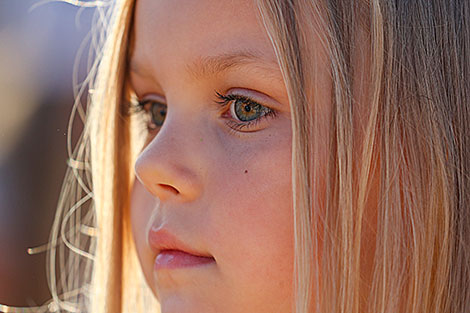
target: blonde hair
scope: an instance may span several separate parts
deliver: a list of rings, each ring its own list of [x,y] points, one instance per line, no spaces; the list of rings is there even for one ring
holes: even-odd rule
[[[469,110],[470,74],[470,3],[463,1],[379,1],[283,1],[268,0],[259,2],[283,71],[292,111],[293,123],[293,177],[295,221],[296,281],[296,312],[413,312],[448,312],[461,313],[470,311],[470,178],[470,114]],[[311,158],[319,139],[314,125],[321,123],[312,111],[316,97],[306,97],[306,90],[315,94],[315,55],[308,49],[314,45],[315,33],[322,33],[321,41],[330,58],[333,87],[332,119],[326,189],[328,198],[322,211],[312,194],[318,190],[317,170]],[[357,50],[364,45],[365,54],[372,57],[368,75],[371,81],[368,106],[369,111],[359,145],[356,137],[359,131],[354,123],[362,112],[353,90],[358,78],[354,64]],[[377,218],[374,264],[361,263],[364,256],[364,227],[369,222],[364,212],[376,172],[380,178],[380,195],[375,204]],[[360,42],[360,30],[366,31],[368,40]],[[368,270],[372,273],[370,282],[366,276]]]
[[[295,313],[325,312],[360,313],[365,312],[464,313],[470,310],[470,3],[462,1],[307,0],[256,0],[278,59],[285,82],[292,112],[293,145],[292,156],[295,228]],[[145,283],[137,262],[129,225],[129,195],[132,182],[131,168],[141,145],[133,119],[125,111],[125,100],[129,97],[125,84],[134,0],[121,0],[101,11],[99,21],[109,21],[95,39],[107,41],[98,51],[99,71],[96,80],[90,80],[91,100],[83,135],[72,156],[51,237],[50,253],[53,301],[63,312],[149,312],[148,307],[159,307]],[[319,59],[326,57],[333,84],[328,146],[329,156],[323,173],[311,157],[317,154],[321,140],[320,117],[315,108],[318,87],[315,75]],[[370,63],[366,68],[368,85],[367,103],[360,103],[355,87],[359,80],[356,61],[370,56]],[[60,236],[71,253],[56,255]],[[362,129],[358,130],[359,115],[364,114],[361,104],[368,109]],[[373,265],[363,261],[370,248],[375,251]],[[55,258],[60,258],[61,278],[55,279]],[[312,49],[318,37],[326,55]],[[315,195],[320,191],[326,194],[326,202],[320,202]],[[370,192],[378,184],[380,192],[376,200]],[[80,206],[91,198],[94,202],[81,212]],[[371,234],[375,235],[372,243],[364,241]],[[67,300],[58,294],[70,295]]]

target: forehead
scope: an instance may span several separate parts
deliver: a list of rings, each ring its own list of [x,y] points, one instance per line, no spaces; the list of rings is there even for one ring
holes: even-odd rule
[[[200,73],[210,73],[203,66],[213,63],[212,69],[222,69],[225,64],[216,64],[210,57],[224,55],[226,67],[233,60],[243,63],[258,60],[258,66],[278,70],[275,54],[256,6],[253,0],[137,0],[133,30],[134,42],[131,61],[131,68],[141,74],[156,75],[161,79],[170,79],[173,74],[183,68],[194,78]]]

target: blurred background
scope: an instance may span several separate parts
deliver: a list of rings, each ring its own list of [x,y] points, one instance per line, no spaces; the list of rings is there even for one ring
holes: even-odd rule
[[[12,306],[28,306],[39,305],[50,299],[46,275],[46,254],[28,255],[27,249],[47,243],[66,166],[66,136],[68,120],[74,100],[73,89],[73,66],[80,46],[90,31],[93,9],[79,8],[66,3],[51,1],[38,5],[38,0],[0,0],[0,304]],[[86,74],[87,47],[84,56],[78,64],[78,79],[83,80]],[[74,138],[78,137],[80,129],[74,129]]]

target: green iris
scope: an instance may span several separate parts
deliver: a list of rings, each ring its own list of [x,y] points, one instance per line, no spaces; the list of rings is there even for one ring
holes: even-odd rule
[[[162,126],[166,116],[167,112],[167,106],[164,104],[157,102],[153,102],[151,109],[152,121],[156,126],[160,127]]]
[[[237,118],[241,121],[246,122],[250,121],[255,120],[267,113],[268,109],[258,104],[239,100],[236,100],[234,104],[234,112]]]

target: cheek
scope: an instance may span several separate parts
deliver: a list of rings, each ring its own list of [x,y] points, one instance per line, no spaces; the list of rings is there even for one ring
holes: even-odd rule
[[[215,225],[220,225],[215,232],[216,244],[216,252],[220,253],[220,267],[232,288],[239,291],[243,289],[244,297],[253,301],[273,301],[273,297],[284,297],[289,293],[292,277],[294,252],[293,247],[293,217],[292,210],[291,157],[290,140],[282,139],[277,136],[263,144],[253,147],[244,147],[249,153],[235,153],[224,160],[232,165],[220,168],[214,194],[218,200],[213,213]],[[256,296],[259,300],[252,298]]]
[[[152,219],[152,214],[156,211],[155,209],[158,204],[157,200],[148,193],[139,180],[136,179],[132,191],[130,210],[132,232],[140,264],[147,282],[150,286],[154,286],[153,277],[153,264],[155,257],[153,252],[149,248],[147,244],[147,230]]]

